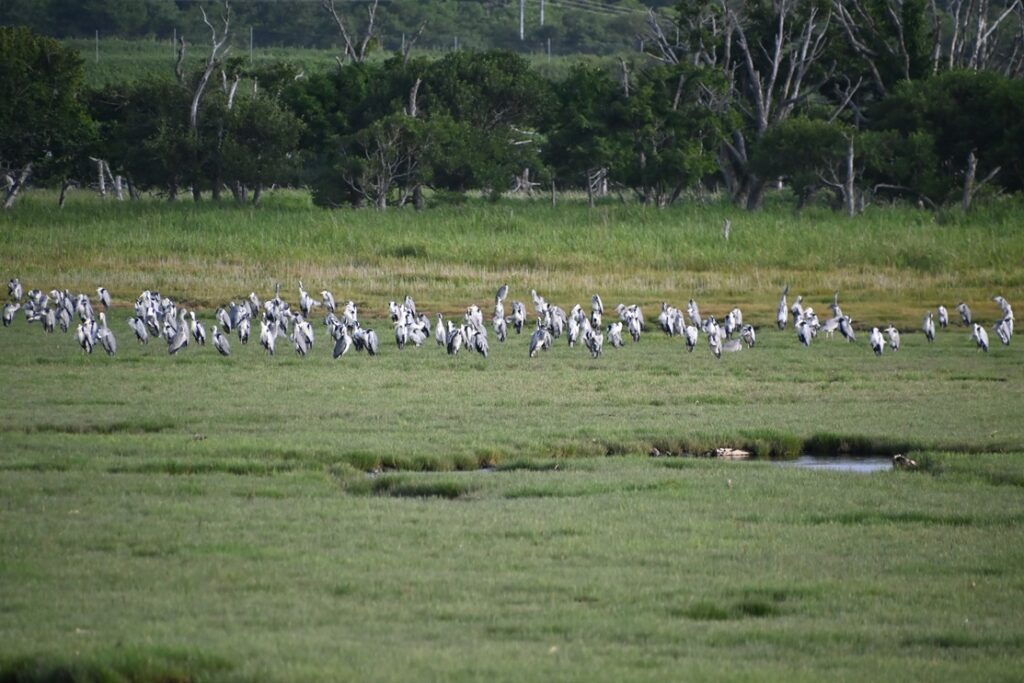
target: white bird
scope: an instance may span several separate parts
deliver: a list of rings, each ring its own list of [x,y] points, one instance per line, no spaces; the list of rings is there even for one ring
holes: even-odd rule
[[[972,338],[976,343],[978,348],[981,349],[987,353],[989,350],[989,341],[987,333],[981,325],[974,323],[973,326],[973,331]]]
[[[1012,338],[1012,318],[1003,318],[994,325],[994,330],[1003,345],[1009,345]]]
[[[874,327],[870,335],[869,341],[872,349],[876,356],[881,356],[884,349],[884,340],[881,332],[878,327]]]
[[[18,278],[14,277],[8,283],[9,296],[19,303],[23,295],[23,288]]]
[[[941,328],[945,328],[948,327],[949,321],[948,311],[944,305],[939,305],[937,311],[938,309],[938,322]]]
[[[15,302],[6,304],[3,309],[3,326],[8,327],[12,324],[14,317],[17,312],[21,308],[21,304]]]
[[[622,334],[623,324],[620,320],[609,325],[608,330],[608,340],[611,344],[613,348],[621,348],[623,345]]]
[[[718,358],[720,358],[723,350],[721,339],[717,331],[712,331],[708,336],[709,347],[713,354]]]
[[[223,335],[215,324],[212,328],[212,342],[214,347],[221,356],[230,356],[230,345],[227,337]]]
[[[525,305],[519,301],[512,301],[512,319],[511,321],[516,332],[516,334],[520,334],[525,323],[526,319],[526,312]]]
[[[440,346],[446,346],[447,340],[447,334],[442,313],[437,313],[437,323],[435,329],[435,337],[436,343]]]
[[[884,330],[888,337],[889,344],[893,351],[898,351],[900,347],[900,334],[898,330],[891,324]]]
[[[933,313],[929,310],[924,318],[924,319],[922,328],[928,342],[930,343],[934,341],[935,337],[935,326]]]
[[[239,323],[237,329],[240,342],[244,345],[246,345],[249,339],[251,331],[251,321],[250,317],[244,317]]]
[[[692,325],[684,327],[684,336],[688,352],[692,352],[697,344],[699,334],[698,332],[698,328]]]
[[[789,288],[788,283],[783,289],[777,311],[777,325],[780,330],[784,330],[786,326],[788,318],[787,296]]]

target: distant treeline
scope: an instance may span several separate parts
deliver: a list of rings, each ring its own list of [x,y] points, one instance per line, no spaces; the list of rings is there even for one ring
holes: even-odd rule
[[[677,11],[678,40],[656,22],[647,26],[649,51],[611,71],[580,65],[558,80],[546,79],[521,56],[505,51],[456,51],[433,61],[403,53],[371,61],[372,35],[351,28],[346,57],[333,67],[308,73],[286,64],[250,66],[245,58],[223,58],[225,24],[212,20],[202,66],[192,71],[179,62],[176,78],[143,80],[91,90],[81,87],[82,65],[77,53],[23,28],[2,28],[0,54],[7,71],[0,85],[0,160],[7,174],[6,206],[30,182],[65,188],[85,183],[126,198],[148,190],[170,198],[233,195],[236,201],[258,203],[263,190],[274,185],[309,187],[316,202],[328,206],[423,206],[429,201],[458,201],[470,191],[491,195],[579,190],[592,199],[607,194],[665,207],[688,192],[720,191],[748,210],[759,208],[767,188],[781,184],[791,190],[797,207],[817,197],[854,216],[869,202],[901,199],[932,208],[958,203],[966,210],[979,192],[1019,192],[1024,182],[1024,89],[1018,5],[999,15],[958,15],[955,33],[931,31],[930,3],[906,1],[865,5],[778,0],[734,10],[703,3],[686,3]],[[875,23],[854,11],[879,13]],[[899,21],[884,23],[887,7]]]
[[[448,49],[457,41],[461,47],[474,50],[501,49],[516,51],[546,51],[549,40],[554,54],[578,53],[605,54],[637,48],[647,9],[671,6],[674,0],[545,0],[543,25],[541,21],[541,0],[525,0],[524,37],[519,39],[519,0],[379,0],[375,21],[377,26],[376,39],[383,47],[398,49],[404,36],[411,37],[423,27],[419,42],[423,48]],[[209,33],[202,20],[201,7],[211,16],[220,16],[221,8],[217,3],[194,0],[0,0],[0,23],[24,25],[42,34],[60,38],[94,37],[96,31],[103,37],[139,38],[148,37],[171,38],[175,33],[196,41],[204,41]],[[337,27],[319,0],[233,0],[231,8],[236,28],[236,45],[247,45],[251,27],[254,41],[261,46],[306,47],[326,48],[341,43]],[[366,26],[371,0],[335,0],[338,15],[354,27]]]

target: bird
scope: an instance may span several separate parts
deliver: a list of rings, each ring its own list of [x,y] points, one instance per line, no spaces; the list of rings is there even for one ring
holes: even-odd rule
[[[621,348],[623,345],[622,335],[623,323],[620,321],[616,321],[608,326],[608,340],[611,344],[613,348]]]
[[[348,329],[345,325],[341,325],[332,354],[333,359],[337,359],[343,356],[350,351],[353,345],[353,341]]]
[[[9,296],[17,302],[20,302],[23,296],[23,288],[18,278],[14,277],[8,283]]]
[[[100,323],[100,327],[97,333],[97,338],[105,352],[110,356],[115,355],[117,350],[117,344],[115,336],[110,330],[107,323],[106,317],[104,312],[99,312]]]
[[[190,319],[189,324],[190,330],[194,339],[201,346],[206,344],[206,334],[205,329],[201,322],[198,321],[194,310],[189,312]]]
[[[76,337],[81,347],[86,354],[91,354],[95,345],[96,339],[96,327],[95,322],[91,319],[86,319],[79,323],[76,330]]]
[[[972,326],[972,316],[971,311],[967,304],[961,301],[956,307],[960,314],[963,327],[964,326]]]
[[[179,320],[174,330],[173,336],[168,338],[168,351],[170,355],[175,355],[188,345],[189,333],[185,323],[185,313],[184,309],[179,309]]]
[[[509,291],[509,287],[507,283],[501,286],[497,291],[495,297],[495,303],[499,304],[503,302],[507,296]]]
[[[746,343],[749,348],[753,348],[756,343],[756,334],[755,330],[751,325],[747,324],[742,326],[740,334],[742,342]]]
[[[948,311],[944,305],[939,305],[937,310],[938,316],[938,322],[941,328],[946,329],[944,328],[948,327],[949,321]]]
[[[929,343],[933,342],[935,338],[935,326],[933,313],[929,310],[926,315],[923,322],[923,330]]]
[[[146,324],[142,318],[136,317],[130,317],[128,321],[129,326],[133,331],[138,341],[143,344],[148,344],[149,334]]]
[[[699,332],[697,327],[690,325],[684,328],[684,335],[688,353],[692,352],[697,344]]]
[[[971,338],[976,342],[978,348],[987,353],[989,350],[989,341],[987,333],[981,325],[974,323],[973,326],[973,333]]]
[[[794,323],[795,325],[798,320],[803,317],[804,313],[802,302],[803,297],[802,296],[798,296],[790,308],[790,312],[793,317]]]
[[[534,358],[540,350],[548,350],[553,342],[551,333],[539,324],[537,328],[531,336],[529,347],[529,357]]]
[[[784,330],[786,326],[788,319],[787,296],[789,287],[788,283],[783,289],[777,311],[777,320],[776,320],[779,330]]]
[[[9,327],[13,322],[14,317],[17,311],[21,309],[21,303],[13,302],[5,305],[3,309],[3,327]]]
[[[898,351],[900,347],[900,334],[898,330],[891,324],[884,330],[888,337],[889,344],[893,351]]]
[[[852,326],[852,322],[849,316],[844,315],[839,322],[839,330],[843,337],[849,342],[855,342],[856,340],[855,334]]]
[[[796,322],[797,338],[805,347],[809,347],[813,338],[813,330],[809,323],[801,317]]]
[[[230,345],[227,337],[221,333],[216,324],[212,328],[212,342],[214,347],[221,356],[230,356]]]
[[[603,301],[599,295],[595,293],[592,297],[591,302],[591,320],[592,326],[596,329],[601,328],[604,311]]]
[[[1009,345],[1012,337],[1012,318],[1003,318],[994,325],[994,330],[1003,345]]]
[[[710,350],[716,358],[720,358],[723,350],[721,339],[717,331],[712,331],[708,336],[708,341]]]
[[[97,292],[98,296],[101,302],[104,307],[108,311],[112,304],[111,298],[109,292],[103,287],[98,287]]]
[[[327,290],[321,290],[322,304],[326,310],[331,313],[335,313],[336,309],[336,303],[333,294]]]
[[[590,351],[592,358],[597,358],[602,354],[604,338],[603,334],[589,329],[584,336],[584,343],[587,349]]]
[[[884,348],[884,340],[881,332],[878,327],[873,327],[869,340],[871,347],[876,356],[881,356]]]

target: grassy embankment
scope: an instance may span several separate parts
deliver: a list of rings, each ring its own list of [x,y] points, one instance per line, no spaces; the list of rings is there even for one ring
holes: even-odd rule
[[[323,212],[283,195],[256,212],[208,205],[104,205],[81,194],[61,213],[39,192],[0,219],[0,276],[19,275],[27,287],[111,288],[119,308],[111,317],[122,348],[117,358],[83,357],[70,336],[45,337],[21,318],[0,333],[5,409],[0,417],[0,678],[114,680],[548,679],[661,680],[668,678],[814,680],[1010,680],[1018,676],[1024,649],[1022,602],[1024,357],[1018,344],[979,355],[958,327],[928,346],[920,334],[906,334],[903,351],[874,359],[864,342],[820,341],[802,350],[791,335],[762,328],[757,348],[714,361],[703,345],[692,356],[658,332],[596,361],[563,345],[531,362],[523,336],[492,347],[492,358],[448,358],[435,346],[397,352],[387,324],[378,321],[384,355],[331,360],[322,330],[312,358],[266,357],[254,344],[223,360],[209,347],[169,358],[159,341],[139,348],[124,324],[127,302],[146,286],[209,307],[255,289],[265,295],[277,279],[359,300],[367,317],[382,317],[387,299],[411,292],[425,310],[451,312],[487,300],[504,279],[520,299],[534,286],[565,308],[599,290],[606,302],[683,303],[692,295],[715,314],[738,302],[757,325],[769,325],[782,282],[822,309],[838,286],[846,309],[862,324],[917,324],[923,307],[966,298],[988,323],[995,291],[1020,300],[1022,240],[1011,206],[936,225],[926,213],[878,210],[855,222],[824,213],[747,215],[719,206],[656,211],[632,207],[549,207],[516,202],[414,213]],[[857,475],[644,455],[652,447],[673,453],[726,444],[753,446],[761,453],[913,450],[925,473]],[[728,243],[719,231],[725,216],[734,222]]]

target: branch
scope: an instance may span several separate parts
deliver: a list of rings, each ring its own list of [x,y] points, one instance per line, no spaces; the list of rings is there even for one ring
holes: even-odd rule
[[[219,39],[217,30],[209,20],[204,8],[200,5],[200,10],[205,24],[210,28],[212,46],[206,67],[200,79],[193,96],[190,113],[190,127],[194,133],[197,128],[198,107],[209,80],[220,58],[227,53],[230,47],[225,47],[229,35],[230,23],[230,7],[229,0],[224,1],[225,12],[223,19],[223,29]]]
[[[403,65],[407,64],[410,57],[410,54],[413,47],[422,34],[428,22],[424,21],[420,25],[415,33],[404,43],[402,54]]]

